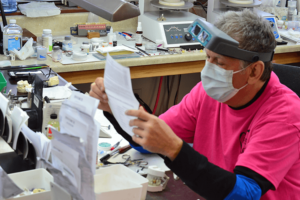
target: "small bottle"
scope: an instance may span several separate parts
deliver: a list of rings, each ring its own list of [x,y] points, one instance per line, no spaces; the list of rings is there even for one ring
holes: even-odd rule
[[[295,9],[293,14],[292,21],[297,21],[298,20],[297,13],[297,9]]]
[[[114,36],[113,31],[113,29],[112,26],[108,35],[108,42],[109,46],[113,46],[113,34]]]
[[[60,131],[60,127],[59,122],[57,118],[57,114],[51,114],[50,116],[51,120],[48,122],[48,126],[49,125],[53,127],[57,130]],[[47,138],[51,140],[53,138],[52,136],[52,132],[50,128],[48,128],[47,135],[46,133]]]
[[[113,47],[116,47],[117,45],[117,37],[115,33],[113,36]]]
[[[12,51],[13,49],[20,50],[22,46],[22,37],[23,29],[19,26],[16,24],[16,20],[14,19],[10,19],[9,22],[11,24],[9,24],[3,28],[3,49],[4,55],[8,56],[9,55],[9,51]]]
[[[43,46],[47,48],[47,52],[51,52],[52,50],[52,33],[51,29],[43,29],[42,40]]]
[[[142,26],[141,22],[138,22],[138,25],[136,35],[136,41],[135,45],[138,46],[142,46],[142,37],[143,31],[142,30]]]
[[[34,52],[34,54],[30,57],[35,57],[36,59],[37,55],[37,45],[36,41],[33,41],[32,48],[33,46]]]
[[[54,62],[58,62],[62,60],[62,52],[59,46],[53,46],[52,57],[52,61]]]
[[[65,40],[63,41],[62,50],[67,51],[72,51],[73,49],[73,45],[71,40],[71,36],[65,36]]]

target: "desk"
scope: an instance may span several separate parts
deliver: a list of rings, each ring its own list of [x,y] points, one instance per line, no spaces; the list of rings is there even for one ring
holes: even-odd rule
[[[131,68],[131,79],[163,76],[183,74],[196,73],[201,72],[204,66],[206,56],[204,52],[202,53],[187,53],[179,55],[171,55],[157,56],[138,58],[126,59],[118,60],[118,62],[124,66],[127,66]],[[39,61],[33,58],[30,58],[24,61],[19,60],[12,62],[12,65],[25,65],[46,63],[56,72],[60,74],[64,79],[73,84],[92,83],[98,76],[103,76],[105,65],[104,61],[67,65],[63,65],[59,63],[52,62],[50,57],[48,55],[46,61]],[[300,62],[300,45],[288,44],[290,45],[280,46],[276,47],[273,61],[274,63],[283,64],[296,63]],[[0,56],[0,61],[7,58],[3,56]]]
[[[166,175],[170,178],[168,183],[166,189],[161,192],[155,193],[147,192],[146,200],[185,200],[183,199],[190,200],[205,200],[204,198],[197,194],[193,191],[187,186],[183,183],[181,179],[177,180],[174,180],[173,175],[174,174],[170,171],[165,173],[168,174]]]

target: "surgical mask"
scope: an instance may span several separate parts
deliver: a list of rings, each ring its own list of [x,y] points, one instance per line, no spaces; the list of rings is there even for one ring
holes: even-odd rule
[[[245,85],[239,89],[234,88],[232,82],[233,78],[233,74],[240,72],[246,69],[248,66],[245,68],[241,70],[233,72],[233,70],[226,70],[222,68],[221,68],[214,64],[207,61],[204,67],[204,68],[201,72],[201,78],[204,89],[209,96],[214,99],[220,102],[225,102],[232,98],[237,92],[247,86],[248,84]]]

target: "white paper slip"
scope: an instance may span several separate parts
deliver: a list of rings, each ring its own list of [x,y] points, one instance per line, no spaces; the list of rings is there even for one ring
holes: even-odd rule
[[[99,104],[99,100],[96,99],[89,96],[90,95],[85,95],[81,93],[73,91],[70,98],[70,101],[75,103],[76,104],[81,106],[77,108],[77,109],[84,113],[85,113],[93,117],[95,116],[96,111]]]
[[[133,109],[139,109],[139,103],[135,97],[132,88],[130,73],[130,69],[119,64],[119,63],[112,59],[108,53],[106,61],[104,77],[104,82],[106,93],[108,97],[110,107],[114,116],[124,131],[128,133],[129,135],[133,136],[134,134],[132,131],[133,127],[129,127],[129,121],[135,117],[128,116],[124,113],[128,110]]]
[[[20,131],[22,126],[28,119],[29,118],[26,112],[25,112],[21,109],[18,107],[14,107],[14,108],[11,114],[12,123],[13,133],[13,146],[12,146],[15,151],[16,149],[16,147]]]

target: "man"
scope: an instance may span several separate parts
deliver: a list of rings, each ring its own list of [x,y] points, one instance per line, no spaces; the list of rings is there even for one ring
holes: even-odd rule
[[[207,60],[201,75],[202,82],[198,83],[183,99],[178,105],[174,106],[158,118],[145,112],[142,108],[138,110],[130,110],[125,113],[138,118],[131,121],[129,125],[134,126],[132,141],[142,146],[149,151],[166,156],[165,163],[175,173],[193,190],[208,200],[216,200],[220,199],[231,200],[257,199],[268,200],[291,200],[300,199],[300,162],[299,158],[300,142],[300,101],[297,95],[280,83],[278,78],[272,71],[271,62],[263,62],[259,60],[251,63],[218,54],[206,48]],[[239,42],[239,48],[255,52],[269,52],[275,49],[276,43],[271,29],[267,22],[249,10],[245,10],[241,12],[226,12],[215,25],[219,29]],[[105,111],[110,112],[102,78],[98,78],[91,87],[90,95],[100,100],[99,108]],[[106,116],[113,122],[113,116],[105,112]],[[192,148],[186,143],[194,143]]]

